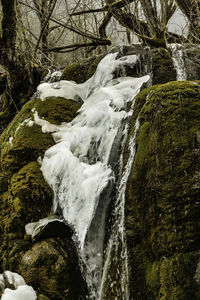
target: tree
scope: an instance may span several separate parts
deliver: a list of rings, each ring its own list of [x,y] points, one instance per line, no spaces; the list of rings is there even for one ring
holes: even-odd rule
[[[31,93],[35,87],[35,74],[31,64],[28,64],[26,59],[23,54],[20,50],[20,46],[17,42],[17,0],[1,0],[2,10],[2,15],[1,30],[2,32],[0,40],[0,62],[3,67],[7,71],[9,92],[13,97],[18,96],[24,89],[27,93]]]
[[[120,0],[116,1],[110,0],[105,0],[105,5],[100,8],[76,12],[72,15],[89,14],[96,12],[107,12],[105,23],[106,27],[112,16],[124,27],[130,32],[137,36],[144,44],[149,45],[155,47],[166,47],[167,42],[180,42],[184,40],[184,38],[174,33],[168,31],[168,23],[177,8],[177,6],[173,0],[130,0]],[[105,35],[105,26],[103,26],[104,37]]]
[[[192,42],[196,43],[199,42],[200,38],[200,1],[198,0],[176,0],[177,4],[187,18],[189,22],[189,38]]]
[[[49,22],[56,5],[57,1],[58,0],[33,0],[36,9],[36,13],[38,17],[40,25],[40,34],[37,43],[35,47],[35,51],[36,53],[38,49],[41,42],[41,50],[42,54],[44,54],[46,49],[48,49],[48,37],[51,31],[58,27],[54,26],[50,28],[50,22]],[[47,57],[48,53],[44,56],[42,56],[42,63],[44,63],[48,62]]]

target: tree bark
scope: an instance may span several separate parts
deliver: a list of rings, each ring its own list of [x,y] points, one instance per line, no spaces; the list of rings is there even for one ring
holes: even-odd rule
[[[35,88],[35,85],[39,82],[36,80],[37,74],[36,76],[37,71],[31,68],[31,64],[27,62],[23,55],[24,54],[20,54],[20,49],[17,49],[16,38],[17,40],[17,0],[1,0],[2,10],[3,15],[1,23],[1,30],[2,34],[0,40],[0,63],[6,71],[7,75],[7,92],[11,99],[11,103],[15,103],[15,105],[11,105],[11,109],[16,112],[16,107],[20,108],[20,97],[29,96],[31,95]]]

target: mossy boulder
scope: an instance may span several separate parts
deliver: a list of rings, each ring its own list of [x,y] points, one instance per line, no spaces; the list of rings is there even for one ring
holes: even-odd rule
[[[70,122],[77,114],[77,110],[81,107],[76,102],[62,98],[49,97],[45,101],[37,100],[32,100],[27,102],[0,136],[1,152],[0,185],[0,273],[8,269],[15,272],[22,272],[24,278],[27,283],[33,285],[40,299],[78,299],[86,293],[86,287],[80,271],[77,252],[70,236],[66,236],[59,238],[53,233],[48,232],[49,240],[45,237],[40,239],[37,243],[33,245],[30,237],[26,235],[25,226],[28,223],[37,221],[42,218],[47,217],[51,212],[53,196],[53,192],[45,181],[42,174],[38,161],[38,157],[43,155],[46,150],[54,144],[54,141],[51,133],[43,132],[41,126],[37,124],[35,117],[37,114],[42,119],[56,126],[64,122]]]
[[[131,299],[182,299],[186,300],[195,299],[200,299],[200,290],[198,270],[200,243],[200,183],[200,103],[199,82],[173,82],[152,87],[145,90],[137,97],[135,107],[137,113],[133,114],[129,136],[131,136],[136,116],[140,110],[140,126],[137,137],[135,159],[128,182],[126,193],[126,216],[125,221],[129,258]]]
[[[92,64],[91,62],[87,71],[86,78],[86,80],[87,80],[93,76],[96,70],[98,65],[105,56],[107,54],[101,54],[95,58],[92,62]]]
[[[34,244],[30,250],[26,252],[22,258],[20,265],[20,272],[23,277],[26,278],[26,283],[30,285],[41,294],[42,294],[52,300],[59,300],[63,299],[76,300],[83,298],[86,293],[86,287],[80,272],[79,268],[77,268],[78,264],[78,259],[76,250],[72,241],[64,238],[60,238],[52,239],[50,238]]]
[[[42,132],[41,127],[34,122],[34,113],[38,112],[39,117],[54,124],[59,124],[63,122],[69,122],[75,117],[80,105],[72,100],[68,100],[63,98],[49,97],[45,101],[37,100],[32,100],[25,104],[20,112],[16,116],[3,133],[0,138],[1,150],[1,166],[4,176],[11,177],[11,175],[29,162],[37,160],[39,156],[42,156],[47,149],[54,144],[54,141],[51,134]]]
[[[94,74],[99,63],[104,56],[105,55],[99,55],[98,57],[94,56],[86,60],[81,63],[74,63],[70,65],[65,68],[61,77],[61,80],[65,80],[74,81],[77,83],[82,83],[86,81],[88,79]]]
[[[153,85],[167,83],[167,82],[176,80],[176,70],[175,70],[171,56],[167,49],[163,48],[157,48],[152,50],[151,49],[152,63],[152,83]]]

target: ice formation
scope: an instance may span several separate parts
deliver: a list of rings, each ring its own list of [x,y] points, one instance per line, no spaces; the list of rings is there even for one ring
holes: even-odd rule
[[[140,78],[124,77],[113,79],[115,70],[122,68],[125,64],[135,63],[137,60],[137,56],[133,55],[117,59],[117,53],[107,55],[100,63],[94,76],[83,84],[76,84],[72,82],[64,81],[57,83],[50,84],[46,83],[39,86],[38,89],[43,100],[50,96],[60,96],[72,99],[82,99],[84,103],[79,111],[79,114],[72,122],[65,125],[58,126],[57,131],[52,134],[57,144],[47,150],[43,159],[41,169],[45,178],[52,188],[54,192],[54,205],[53,212],[61,211],[65,220],[74,227],[81,245],[81,249],[83,249],[86,235],[98,204],[100,194],[107,185],[109,181],[113,179],[113,173],[109,164],[109,160],[112,146],[122,124],[122,120],[128,115],[125,111],[126,103],[133,99],[140,89],[143,83],[149,81],[149,76],[145,76]]]
[[[3,292],[3,294],[1,298],[1,300],[33,300],[37,299],[36,293],[35,292],[31,286],[26,285],[26,284],[22,276],[17,273],[9,271],[6,271],[2,274],[0,274],[0,287]],[[5,288],[6,282],[6,281],[16,289]]]

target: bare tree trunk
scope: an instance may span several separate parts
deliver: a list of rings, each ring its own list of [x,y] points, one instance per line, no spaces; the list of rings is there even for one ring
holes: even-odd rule
[[[37,84],[36,75],[37,71],[32,69],[30,64],[28,64],[22,54],[21,55],[16,43],[17,35],[17,0],[1,0],[2,8],[3,15],[1,25],[1,29],[2,35],[0,39],[0,63],[7,72],[7,94],[8,96],[6,100],[10,110],[11,115],[16,112],[16,110],[20,108],[20,98],[31,95],[35,89],[35,84]]]

